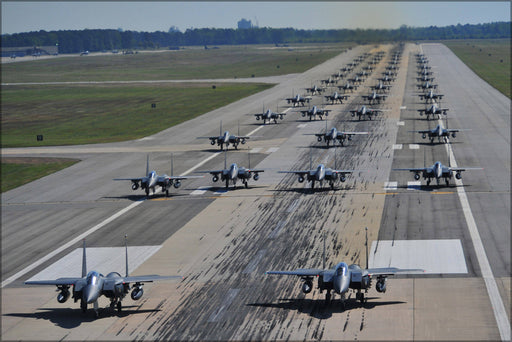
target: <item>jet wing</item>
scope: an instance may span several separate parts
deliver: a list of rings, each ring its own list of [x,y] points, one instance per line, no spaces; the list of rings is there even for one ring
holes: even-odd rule
[[[332,170],[333,173],[340,174],[346,174],[360,171],[362,170]]]
[[[74,278],[68,277],[70,278],[59,278],[55,280],[47,280],[31,281],[27,281],[23,284],[30,285],[70,285],[68,286],[74,285],[80,281],[85,279],[83,278]]]
[[[136,178],[118,178],[112,179],[116,181],[123,180],[129,180],[133,182],[138,182],[143,181],[147,179],[147,177],[140,177]]]
[[[141,276],[134,276],[122,277],[122,282],[127,283],[137,283],[150,282],[157,281],[170,280],[174,280],[183,279],[183,277],[179,276],[170,276],[148,275],[143,275]]]
[[[343,135],[350,135],[348,136],[355,135],[366,135],[370,133],[368,132],[338,132],[338,137],[342,136]]]
[[[165,182],[165,180],[177,180],[190,179],[197,178],[201,178],[204,176],[166,176],[168,177],[163,176],[159,176],[156,183],[161,184]]]
[[[315,172],[315,170],[299,170],[295,171],[278,171],[278,173],[291,173],[295,174],[302,175],[310,174],[311,172]]]
[[[245,171],[250,172],[258,173],[263,172],[266,170],[260,169],[245,169]]]
[[[265,272],[266,274],[285,275],[292,275],[304,277],[308,277],[319,276],[323,274],[324,270],[318,269],[296,269],[298,270],[290,271],[269,271]]]
[[[431,168],[396,168],[398,169],[393,169],[393,171],[404,171],[417,172],[421,172],[426,171]]]
[[[196,171],[193,173],[209,173],[213,175],[217,175],[222,173],[226,170],[207,170],[203,171]]]
[[[406,274],[411,273],[423,273],[426,271],[422,269],[401,269],[393,267],[389,267],[387,268],[372,268],[365,270],[369,273],[368,274],[370,277],[375,276],[392,276],[398,273]]]

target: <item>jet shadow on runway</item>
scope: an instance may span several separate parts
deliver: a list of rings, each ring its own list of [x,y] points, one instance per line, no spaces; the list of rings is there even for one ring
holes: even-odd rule
[[[343,308],[340,299],[333,299],[328,306],[325,305],[325,301],[321,299],[292,298],[290,299],[282,298],[276,303],[255,303],[245,304],[248,306],[280,309],[287,310],[292,310],[308,314],[312,317],[319,319],[327,319],[336,313],[342,313],[354,309],[361,308],[361,303],[354,298],[352,300],[349,296],[345,301],[345,308]],[[364,308],[368,309],[372,309],[377,306],[401,304],[407,303],[402,301],[389,301],[375,302],[374,299],[378,299],[381,297],[368,297],[368,302],[364,303]]]
[[[124,306],[123,311],[119,313],[107,307],[99,309],[99,318],[97,318],[91,313],[84,315],[80,309],[66,308],[45,308],[35,309],[39,311],[32,313],[13,313],[3,314],[3,316],[26,318],[41,319],[47,320],[64,329],[72,329],[77,327],[84,323],[87,323],[95,321],[99,319],[115,316],[120,317],[124,317],[135,314],[144,314],[162,311],[159,309],[151,309],[143,310],[131,309],[140,307],[136,305],[134,306]]]

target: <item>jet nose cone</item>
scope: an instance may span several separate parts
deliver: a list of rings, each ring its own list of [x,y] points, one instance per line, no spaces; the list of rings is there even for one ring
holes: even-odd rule
[[[89,286],[88,286],[84,289],[83,296],[83,297],[86,302],[86,303],[90,304],[94,302],[98,299],[99,294],[96,288]]]

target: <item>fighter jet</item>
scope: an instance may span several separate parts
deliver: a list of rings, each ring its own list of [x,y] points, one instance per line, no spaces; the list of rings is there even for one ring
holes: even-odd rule
[[[305,106],[305,103],[309,103],[311,99],[310,95],[305,97],[298,94],[295,96],[290,98],[286,98],[287,103],[292,105],[294,107],[297,105]]]
[[[436,137],[438,138],[438,142],[441,142],[441,138],[443,138],[443,142],[446,144],[450,135],[454,138],[456,137],[456,133],[462,130],[463,129],[452,129],[444,128],[441,122],[434,129],[430,130],[425,130],[409,131],[412,132],[416,132],[422,134],[422,138],[424,139],[428,136],[430,140],[431,144],[433,144]]]
[[[222,133],[222,120],[220,126],[219,136],[203,137],[198,137],[198,139],[210,139],[211,146],[217,144],[223,151],[225,145],[227,150],[231,143],[236,150],[239,144],[245,144],[247,140],[251,138],[248,136],[242,136],[230,134],[229,130]]]
[[[277,125],[277,119],[283,120],[286,113],[284,112],[280,113],[276,113],[272,111],[268,108],[267,110],[257,114],[252,114],[256,117],[256,121],[257,120],[263,119],[263,124],[266,124],[267,120],[270,123],[272,119]]]
[[[357,75],[355,77],[351,78],[348,79],[348,81],[353,83],[356,84],[360,84],[365,81],[365,78],[363,77],[361,77]]]
[[[177,190],[181,185],[181,180],[195,178],[201,178],[197,176],[173,176],[173,159],[171,156],[171,176],[166,175],[160,176],[154,171],[149,171],[149,155],[147,156],[146,173],[146,177],[122,178],[112,179],[116,181],[123,180],[130,180],[132,183],[132,190],[136,191],[139,187],[143,190],[145,190],[146,196],[149,196],[150,188],[154,195],[155,191],[155,188],[159,186],[161,187],[161,191],[166,193],[166,196],[169,196],[169,190],[173,185]]]
[[[348,66],[340,68],[340,71],[343,72],[348,72],[352,71],[353,67],[349,65]]]
[[[332,85],[337,84],[338,80],[336,78],[328,77],[330,78],[320,80],[322,84],[324,84],[328,86]]]
[[[402,168],[392,169],[395,171],[409,171],[414,173],[414,178],[416,181],[420,179],[421,176],[427,180],[426,185],[429,186],[431,181],[431,179],[435,178],[438,186],[441,178],[445,179],[446,186],[449,186],[449,181],[452,177],[455,172],[455,179],[462,179],[462,172],[468,170],[482,170],[482,168],[478,168],[458,167],[454,168],[444,165],[440,162],[436,161],[434,165],[428,167],[418,168]]]
[[[60,303],[65,303],[71,294],[70,287],[72,287],[72,297],[75,303],[80,300],[80,307],[83,313],[86,313],[88,304],[93,304],[95,316],[99,317],[98,308],[98,298],[103,295],[110,299],[110,309],[117,308],[118,313],[122,311],[122,307],[121,302],[130,291],[132,300],[139,300],[143,294],[143,284],[155,281],[175,279],[182,279],[182,276],[167,276],[151,275],[129,276],[128,271],[128,250],[125,236],[126,263],[125,276],[123,277],[117,272],[110,272],[105,276],[96,271],[87,272],[86,259],[86,247],[85,238],[83,242],[82,277],[65,277],[54,280],[48,280],[26,281],[25,285],[55,285],[59,293],[56,300]],[[132,287],[130,289],[130,283],[134,283]]]
[[[312,96],[313,95],[322,94],[323,91],[325,91],[325,88],[319,87],[318,87],[315,85],[314,85],[309,88],[305,88],[307,92],[310,92]]]
[[[378,78],[378,80],[385,84],[390,84],[390,82],[394,82],[395,80],[395,78],[393,77],[391,77],[387,75],[383,76],[385,77]]]
[[[318,108],[315,104],[313,107],[307,110],[300,110],[302,117],[308,116],[310,121],[314,118],[315,120],[317,115],[321,120],[324,115],[327,116],[331,110],[324,109]]]
[[[418,110],[418,111],[421,117],[424,113],[427,117],[427,120],[429,120],[431,114],[432,116],[437,115],[439,119],[440,114],[447,115],[448,108],[439,108],[437,104],[437,103],[434,102],[429,108],[423,109]]]
[[[386,293],[386,281],[388,276],[394,276],[395,274],[418,273],[424,273],[423,269],[400,269],[395,267],[377,268],[368,268],[368,241],[366,233],[366,268],[362,269],[358,264],[347,265],[344,261],[339,263],[332,269],[326,269],[325,242],[324,238],[324,247],[322,269],[298,269],[291,271],[267,271],[266,274],[273,275],[291,275],[300,277],[303,283],[302,288],[302,293],[307,294],[313,290],[313,280],[317,277],[317,285],[320,293],[326,290],[325,301],[328,306],[331,300],[331,291],[340,295],[343,308],[345,307],[345,296],[350,289],[357,291],[355,299],[360,301],[362,306],[366,300],[364,294],[371,288],[372,280],[376,279],[375,287],[378,293]]]
[[[433,75],[433,72],[428,70],[429,69],[421,69],[417,74],[422,77],[423,76],[429,76]]]
[[[373,114],[375,116],[379,113],[383,111],[384,110],[378,109],[372,109],[367,107],[363,105],[359,110],[350,110],[350,111],[353,118],[356,114],[358,116],[358,120],[361,120],[362,115],[363,117],[367,116],[370,121]]]
[[[425,84],[425,83],[429,82],[433,82],[435,78],[430,76],[430,77],[426,75],[419,77],[416,78],[418,82]]]
[[[370,105],[373,104],[377,103],[380,104],[382,100],[383,102],[388,96],[389,95],[381,94],[380,94],[375,91],[374,91],[370,94],[366,95],[362,95],[362,97],[366,102],[367,100]]]
[[[376,85],[372,86],[369,87],[373,90],[377,92],[387,92],[389,91],[391,87],[390,85],[385,85],[382,81],[378,81],[380,82]]]
[[[425,100],[425,104],[429,102],[429,99],[433,104],[437,99],[441,100],[444,95],[442,94],[437,94],[432,91],[434,90],[429,90],[427,93],[419,94],[420,100]]]
[[[437,85],[435,84],[430,83],[430,81],[426,81],[426,82],[419,85],[417,85],[418,89],[424,89],[422,90],[433,89],[437,89]]]
[[[345,94],[347,91],[354,92],[352,91],[357,90],[358,86],[356,85],[354,85],[349,82],[346,83],[346,84],[342,86],[338,86],[338,88],[340,91],[343,90]]]
[[[227,168],[227,157],[225,153],[224,168],[225,169],[219,170],[196,171],[196,173],[209,173],[213,176],[212,181],[217,183],[220,175],[220,180],[225,183],[226,190],[228,188],[231,181],[235,189],[236,188],[236,184],[239,178],[247,189],[248,187],[248,182],[252,177],[256,182],[259,178],[259,173],[264,172],[264,169],[250,169],[250,159],[249,160],[249,168],[240,167],[235,163],[231,164],[229,168]]]
[[[329,182],[331,189],[334,189],[334,185],[338,178],[341,182],[345,182],[346,178],[346,174],[350,174],[359,170],[336,170],[336,155],[335,153],[335,169],[328,168],[323,164],[319,164],[316,169],[312,169],[312,163],[310,158],[310,166],[309,170],[282,171],[278,171],[278,173],[293,173],[298,175],[298,179],[299,183],[303,183],[305,179],[306,180],[311,183],[311,189],[314,189],[315,182],[319,182],[321,188],[324,181]]]
[[[345,146],[344,145],[345,140],[352,140],[352,135],[366,135],[370,132],[354,132],[338,131],[336,127],[331,128],[328,132],[327,128],[327,120],[326,123],[326,128],[324,133],[320,133],[314,134],[317,138],[318,142],[324,141],[327,145],[328,148],[332,141],[333,147],[337,139],[341,146]]]
[[[332,77],[338,80],[344,77],[344,75],[342,71],[341,70],[336,73],[331,75],[331,77]]]
[[[325,99],[330,100],[332,105],[333,104],[338,103],[343,104],[342,100],[346,100],[348,99],[348,95],[341,95],[336,92],[335,92],[331,95],[324,95]]]

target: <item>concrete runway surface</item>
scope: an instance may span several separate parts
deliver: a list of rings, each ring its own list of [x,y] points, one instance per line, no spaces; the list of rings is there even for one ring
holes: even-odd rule
[[[388,340],[498,340],[510,335],[510,100],[480,79],[442,44],[405,45],[397,78],[386,101],[376,107],[388,109],[371,121],[359,121],[346,111],[362,106],[362,97],[387,65],[392,45],[356,47],[301,74],[281,79],[274,87],[138,141],[111,144],[2,150],[3,155],[75,157],[82,161],[62,171],[2,194],[2,339],[7,340],[129,340],[138,339],[193,340]],[[84,235],[90,248],[123,247],[125,233],[130,246],[161,246],[133,274],[182,275],[183,281],[147,284],[141,301],[123,300],[124,312],[117,314],[108,309],[108,299],[100,298],[100,318],[95,320],[91,310],[83,316],[77,303],[58,304],[54,287],[24,287],[23,282],[76,251]],[[422,262],[439,265],[437,273],[390,277],[386,294],[370,289],[367,302],[362,308],[351,293],[344,311],[337,296],[328,307],[317,289],[304,296],[299,278],[267,276],[264,271],[321,267],[323,237],[326,233],[328,267],[340,261],[365,265],[364,227],[368,227],[369,244],[381,242],[374,255],[392,255],[394,242],[401,246],[430,246],[416,249]],[[356,136],[343,147],[327,149],[308,134],[322,132],[326,121],[308,121],[293,107],[282,122],[263,126],[247,113],[259,113],[263,105],[284,110],[284,99],[337,71],[362,53],[381,50],[387,53],[372,75],[344,104],[330,105],[329,124],[348,131],[370,131],[369,136]],[[150,166],[160,174],[170,174],[170,156],[174,155],[174,174],[223,168],[225,156],[199,136],[217,136],[221,119],[224,130],[252,134],[253,138],[238,151],[228,151],[227,162],[247,166],[249,150],[251,166],[266,169],[257,182],[250,180],[248,189],[224,190],[222,184],[212,182],[210,176],[182,182],[180,190],[172,189],[169,198],[157,193],[146,198],[141,190],[131,191],[130,182],[114,182],[112,178],[141,177],[145,170],[146,153],[150,153]],[[443,97],[442,107],[449,107],[449,128],[467,128],[448,144],[430,143],[409,130],[433,128],[438,120],[427,121],[416,112],[425,106],[417,97],[415,53],[423,51],[428,58]],[[485,168],[464,172],[462,181],[445,186],[408,186],[413,174],[390,169],[431,165],[438,160],[447,166],[450,152],[458,166]],[[334,168],[335,153],[338,168],[359,170],[331,191],[325,183],[324,188],[311,191],[306,183],[298,184],[296,176],[280,174],[275,171],[309,168],[310,153],[314,167],[320,162]],[[443,261],[443,246],[461,246],[462,252]],[[453,263],[459,271],[464,264],[468,273],[449,273]],[[321,106],[323,97],[315,96],[312,102]],[[474,226],[480,238],[475,241]]]

